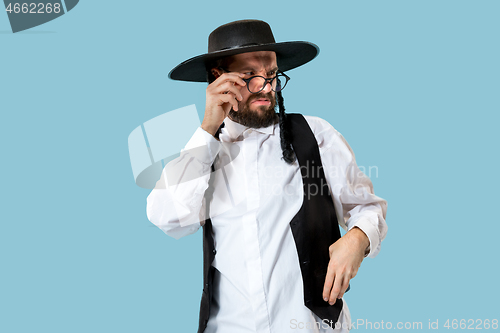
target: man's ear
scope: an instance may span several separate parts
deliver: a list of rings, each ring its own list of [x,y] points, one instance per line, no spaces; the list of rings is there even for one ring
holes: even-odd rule
[[[220,75],[221,77],[222,71],[220,69],[216,68],[212,68],[211,71],[212,75],[217,79]]]

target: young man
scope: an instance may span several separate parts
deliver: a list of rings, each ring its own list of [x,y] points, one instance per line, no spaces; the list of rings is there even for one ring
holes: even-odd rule
[[[298,330],[302,332],[348,332],[350,323],[350,314],[343,297],[365,256],[376,257],[387,231],[385,220],[387,202],[374,195],[371,182],[357,167],[352,150],[342,136],[328,122],[316,117],[285,114],[282,92],[290,78],[284,72],[311,61],[318,53],[317,45],[305,42],[276,43],[268,23],[256,20],[243,20],[224,25],[211,32],[208,53],[185,61],[170,72],[171,79],[190,81],[208,81],[204,119],[179,158],[169,163],[148,199],[148,218],[168,234],[177,238],[193,233],[204,226],[204,287],[201,304],[199,332],[286,332]],[[348,230],[341,239],[338,224]]]

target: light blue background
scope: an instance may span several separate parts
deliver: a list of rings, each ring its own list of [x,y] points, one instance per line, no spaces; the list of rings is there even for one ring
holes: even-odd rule
[[[221,24],[244,18],[259,18],[271,23],[277,41],[306,40],[320,45],[321,53],[312,63],[288,73],[292,79],[284,93],[287,111],[319,116],[333,124],[349,141],[361,166],[377,166],[378,176],[371,173],[376,193],[389,201],[388,217],[389,232],[378,258],[365,260],[346,297],[354,320],[362,319],[374,322],[423,322],[424,328],[437,319],[441,328],[446,319],[500,319],[498,274],[498,150],[500,1],[494,0],[411,0],[222,2],[116,1],[81,1],[68,15],[25,32],[12,35],[5,11],[0,14],[1,195],[0,273],[0,332],[196,332],[202,285],[201,232],[176,242],[147,221],[145,210],[148,191],[135,186],[128,154],[127,137],[134,128],[157,115],[194,103],[203,117],[205,84],[168,81],[167,74],[177,63],[205,52],[208,33]]]

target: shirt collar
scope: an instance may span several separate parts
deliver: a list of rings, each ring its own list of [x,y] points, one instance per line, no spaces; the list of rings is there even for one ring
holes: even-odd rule
[[[220,133],[226,135],[233,141],[241,135],[248,127],[238,123],[232,120],[227,116],[224,121],[225,126],[222,129]],[[276,124],[273,124],[267,127],[257,128],[253,128],[251,129],[263,134],[267,134],[274,135],[274,129]]]

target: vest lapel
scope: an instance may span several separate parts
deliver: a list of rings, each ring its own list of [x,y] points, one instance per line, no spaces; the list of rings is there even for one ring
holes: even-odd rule
[[[335,304],[331,306],[323,300],[322,295],[329,259],[329,246],[341,237],[335,209],[325,176],[320,157],[319,149],[314,135],[303,116],[299,114],[287,114],[291,127],[292,137],[292,145],[297,157],[300,166],[304,191],[303,204],[290,223],[291,228],[297,249],[303,281],[304,293],[304,305],[320,318],[336,323],[343,306],[342,300],[337,300]]]

